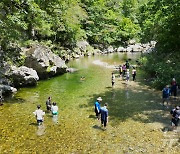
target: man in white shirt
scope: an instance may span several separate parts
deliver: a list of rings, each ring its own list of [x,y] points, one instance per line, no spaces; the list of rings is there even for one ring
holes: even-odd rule
[[[36,111],[32,113],[36,116],[37,122],[37,124],[40,125],[43,123],[45,112],[42,112],[44,111],[40,109],[41,107],[41,105],[37,105],[37,110],[34,110]]]

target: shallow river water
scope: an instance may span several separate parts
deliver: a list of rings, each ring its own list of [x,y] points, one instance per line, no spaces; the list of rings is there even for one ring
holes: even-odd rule
[[[74,73],[68,73],[61,76],[55,77],[45,81],[40,81],[37,87],[25,88],[20,89],[16,95],[11,99],[6,100],[3,106],[0,106],[0,153],[88,153],[169,153],[172,149],[176,151],[177,146],[173,149],[166,141],[164,133],[161,129],[169,124],[170,119],[166,116],[160,103],[160,94],[152,89],[150,89],[141,82],[142,79],[139,75],[136,82],[131,81],[127,83],[117,76],[115,86],[112,90],[111,85],[111,74],[114,65],[122,64],[128,58],[132,59],[129,63],[135,63],[135,59],[140,55],[134,54],[110,54],[112,55],[97,56],[76,60],[69,63],[69,67],[74,67],[80,70]],[[33,111],[35,111],[37,104],[41,104],[43,110],[46,110],[45,102],[48,96],[52,96],[52,101],[55,101],[59,107],[59,114],[57,119],[53,119],[50,113],[46,113],[43,126],[37,126]],[[109,112],[109,121],[107,130],[103,130],[100,126],[100,122],[95,119],[94,108],[94,102],[99,95],[103,98],[102,105],[107,101]],[[80,80],[81,76],[85,77],[84,81]]]

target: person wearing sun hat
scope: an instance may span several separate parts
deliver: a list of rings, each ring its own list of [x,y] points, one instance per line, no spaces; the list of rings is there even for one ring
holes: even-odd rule
[[[102,100],[102,98],[100,97],[98,97],[96,102],[95,103],[95,110],[96,116],[99,121],[100,118],[100,110],[101,108],[100,103]]]

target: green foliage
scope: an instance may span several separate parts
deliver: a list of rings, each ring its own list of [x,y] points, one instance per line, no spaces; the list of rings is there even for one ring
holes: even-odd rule
[[[154,85],[161,85],[168,81],[173,76],[179,77],[178,63],[180,48],[180,11],[180,0],[96,0],[10,0],[0,0],[0,45],[3,50],[3,60],[11,61],[20,65],[23,64],[23,58],[21,54],[20,46],[30,47],[34,44],[40,43],[49,47],[57,54],[63,57],[68,57],[68,55],[73,55],[74,50],[67,50],[67,48],[74,49],[77,41],[87,39],[91,44],[116,45],[123,45],[131,39],[141,40],[143,42],[154,40],[158,42],[156,46],[156,52],[146,58],[142,58],[140,61],[144,66],[147,72],[149,72],[150,76],[156,78],[153,82]],[[93,51],[90,47],[88,50]],[[169,59],[170,63],[166,63]]]
[[[100,43],[106,45],[110,44],[115,45],[121,44],[130,39],[138,37],[138,33],[140,33],[140,28],[138,24],[139,23],[135,22],[135,19],[130,18],[134,15],[135,15],[136,9],[135,7],[132,11],[131,9],[131,15],[125,10],[123,9],[130,9],[130,7],[134,6],[134,1],[128,1],[130,2],[128,3],[133,5],[128,5],[124,8],[123,8],[125,1],[122,2],[114,0],[108,1],[110,0],[95,0],[92,2],[85,1],[86,7],[86,9],[88,13],[88,17],[89,17],[85,24],[85,28],[87,32],[88,38],[88,40],[92,43]]]
[[[171,81],[172,77],[174,77],[180,82],[179,78],[180,76],[179,66],[180,50],[180,25],[179,27],[180,19],[180,12],[177,10],[180,10],[180,1],[178,0],[171,0],[173,1],[165,0],[149,0],[146,4],[142,5],[140,9],[141,13],[139,17],[140,24],[143,32],[142,35],[142,39],[148,41],[152,40],[156,40],[158,42],[156,46],[156,52],[148,56],[146,65],[145,66],[146,71],[152,76],[154,77],[153,83],[155,87],[161,88],[162,87],[167,84]]]

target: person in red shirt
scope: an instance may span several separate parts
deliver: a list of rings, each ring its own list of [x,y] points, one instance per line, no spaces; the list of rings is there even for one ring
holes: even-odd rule
[[[171,93],[175,98],[177,95],[177,88],[178,88],[175,78],[173,78],[171,84]]]

